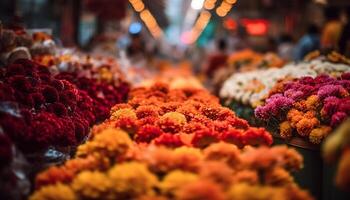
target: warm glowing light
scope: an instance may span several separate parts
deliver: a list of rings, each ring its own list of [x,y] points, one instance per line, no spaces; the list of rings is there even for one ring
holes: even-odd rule
[[[215,3],[216,5],[217,0],[206,0],[204,4],[204,8],[208,10],[211,10],[215,8]]]
[[[144,9],[140,14],[140,17],[141,19],[145,24],[148,29],[152,35],[153,37],[158,38],[163,34],[161,29],[157,23],[157,21],[156,20],[148,9]]]
[[[136,12],[140,12],[145,9],[145,7],[144,3],[140,0],[129,0],[129,1]]]
[[[195,10],[199,10],[202,9],[204,2],[204,0],[192,0],[191,4],[191,8]]]
[[[191,44],[195,42],[201,34],[209,22],[211,17],[211,16],[210,12],[206,11],[202,11],[199,16],[191,31],[183,33],[181,37],[181,41],[186,44]]]
[[[224,27],[229,30],[233,30],[237,29],[237,24],[235,20],[231,18],[229,18],[225,20],[224,23]]]
[[[268,24],[269,24],[267,20],[263,19],[242,19],[241,21],[242,25],[246,28],[248,34],[256,36],[266,35],[268,31]]]
[[[230,4],[234,4],[238,1],[236,0],[226,0],[224,1]]]

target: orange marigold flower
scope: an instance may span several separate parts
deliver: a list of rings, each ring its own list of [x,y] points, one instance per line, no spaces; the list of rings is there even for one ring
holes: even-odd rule
[[[59,183],[55,185],[46,186],[36,191],[30,196],[29,200],[78,200],[78,199],[73,191],[69,186],[62,184]]]
[[[196,122],[195,122],[192,121],[184,125],[183,130],[182,130],[184,133],[191,134],[199,130],[205,130],[209,129],[204,125],[202,123]]]
[[[173,89],[175,90],[170,90],[167,96],[167,101],[183,102],[183,101],[187,100],[187,96],[186,95],[183,91],[184,90],[177,89]]]
[[[302,118],[296,125],[296,127],[298,134],[304,137],[308,137],[312,130],[320,124],[319,120],[315,118],[310,118],[312,119],[306,118]]]
[[[221,140],[235,145],[239,148],[243,148],[247,142],[246,143],[245,138],[242,131],[237,129],[232,128],[227,131],[223,132],[220,136],[220,138]]]
[[[163,132],[159,127],[152,125],[143,125],[138,131],[136,135],[135,140],[137,142],[142,142],[149,143],[154,139],[158,137],[163,134]]]
[[[195,132],[191,142],[194,147],[203,148],[207,147],[208,146],[213,143],[215,143],[219,141],[219,135],[216,131],[208,129],[207,130],[203,129],[205,130],[200,130]]]
[[[250,127],[249,129],[244,132],[244,136],[242,136],[246,139],[244,140],[246,145],[253,145],[251,146],[260,145],[272,145],[273,141],[273,139],[270,133],[268,132],[263,128],[258,128]]]
[[[158,106],[150,105],[146,105],[148,106],[139,106],[136,110],[136,115],[138,119],[141,119],[147,117],[158,117],[159,115],[160,110]]]
[[[79,197],[83,199],[112,199],[113,195],[111,191],[112,187],[112,183],[111,182],[108,178],[105,173],[100,172],[96,171],[85,171],[78,174],[73,181],[71,185],[72,188]]]
[[[159,146],[155,146],[151,145],[142,151],[141,161],[147,164],[150,170],[155,173],[160,174],[164,174],[170,171],[175,169],[175,160],[174,151],[165,147]]]
[[[291,138],[293,133],[292,134],[293,129],[291,125],[288,121],[285,121],[281,123],[280,122],[279,127],[281,137],[285,139],[289,139]]]
[[[191,200],[195,199],[206,200],[224,200],[225,198],[224,192],[221,189],[218,185],[212,182],[205,180],[200,180],[185,185],[179,189],[179,190],[176,195],[177,199],[182,200]]]
[[[137,132],[138,128],[138,124],[136,120],[132,118],[119,118],[115,123],[115,128],[119,128],[125,131],[130,135],[132,136]]]
[[[161,111],[161,115],[162,115],[169,112],[175,112],[182,104],[179,102],[168,102],[164,103],[160,105]]]
[[[239,166],[241,162],[240,153],[240,152],[237,146],[230,144],[222,142],[221,142],[210,145],[209,147],[205,148],[203,152],[205,160],[214,161],[218,161],[226,163],[232,168],[240,167]]]
[[[287,117],[287,118],[290,123],[292,127],[296,127],[297,123],[302,119],[303,119],[303,113],[301,111],[294,109],[292,109],[288,112]]]
[[[94,137],[94,139],[78,147],[78,149],[76,155],[79,156],[86,156],[93,153],[97,153],[105,156],[109,158],[114,158],[125,153],[130,147],[132,144],[132,142],[128,134],[118,129],[106,129],[99,134]]]
[[[134,110],[129,108],[122,108],[124,109],[120,109],[112,113],[110,119],[115,120],[115,119],[126,118],[137,119],[137,118],[136,114]]]
[[[322,142],[323,138],[325,138],[332,130],[332,128],[328,126],[321,126],[321,127],[313,129],[310,134],[309,136],[309,140],[313,143],[316,144],[320,144]]]
[[[227,189],[228,186],[232,184],[233,180],[233,176],[234,172],[232,168],[230,168],[227,164],[223,162],[213,161],[209,161],[205,163],[205,165],[201,168],[200,172],[200,176],[202,179],[211,181],[220,185],[223,189]]]
[[[185,185],[198,180],[198,175],[195,174],[190,172],[187,172],[179,170],[176,170],[171,172],[164,177],[162,182],[160,184],[161,193],[166,195],[169,196],[175,196],[176,192]]]
[[[240,129],[244,129],[244,130],[248,128],[249,126],[248,122],[246,120],[235,117],[229,117],[225,120],[234,128]]]
[[[320,100],[318,96],[316,95],[312,95],[308,97],[305,103],[306,103],[306,105],[307,109],[311,111],[312,110],[316,110],[320,105]]]
[[[150,91],[159,91],[166,94],[167,93],[168,93],[170,89],[169,90],[169,85],[165,83],[159,82],[154,83],[150,88]]]
[[[144,117],[146,118],[139,119],[137,122],[139,127],[146,125],[155,125],[159,118],[157,117]]]
[[[271,170],[267,170],[264,177],[264,183],[268,185],[277,186],[284,186],[294,184],[294,182],[293,178],[288,171],[280,167],[275,167],[277,168],[272,168]]]
[[[289,148],[286,146],[277,146],[272,148],[271,147],[270,152],[271,154],[276,156],[276,160],[278,160],[277,166],[282,167],[290,171],[294,171],[299,170],[303,167],[303,158],[295,149]]]
[[[195,148],[193,148],[182,146],[184,147],[176,148],[174,151],[174,166],[176,166],[176,169],[180,169],[186,171],[197,172],[199,169],[202,163],[203,157],[202,153],[199,149]]]
[[[58,167],[55,166],[51,167],[47,170],[37,175],[35,182],[36,189],[38,189],[46,185],[52,185],[60,182],[61,183],[68,183],[72,181],[74,177],[75,174],[71,171],[63,167]]]
[[[123,103],[119,104],[117,104],[112,107],[110,113],[111,114],[121,109],[130,108],[132,108],[129,104]]]
[[[112,188],[116,198],[114,199],[133,199],[136,197],[143,195],[150,195],[154,194],[154,188],[158,185],[158,180],[156,176],[149,171],[146,165],[140,163],[134,162],[130,162],[128,163],[124,163],[116,165],[108,171],[108,176],[112,184]]]
[[[157,122],[157,124],[164,132],[171,133],[176,133],[180,132],[183,126],[186,122],[186,119],[184,115],[180,113],[176,112],[165,113],[162,117],[161,116]]]
[[[154,140],[154,143],[157,145],[163,145],[169,147],[173,147],[173,148],[182,146],[183,145],[184,145],[183,141],[182,141],[180,136],[177,134],[173,134],[165,133],[163,134]]]
[[[259,176],[257,172],[258,171],[252,170],[243,170],[236,172],[233,178],[233,182],[236,184],[241,183],[246,183],[251,185],[255,185],[259,183]]]

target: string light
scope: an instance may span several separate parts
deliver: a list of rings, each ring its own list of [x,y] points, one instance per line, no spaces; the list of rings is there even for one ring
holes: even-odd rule
[[[211,10],[215,8],[215,3],[216,5],[217,0],[206,0],[204,4],[204,8],[207,10]]]
[[[206,11],[202,11],[199,16],[192,30],[188,32],[184,33],[185,38],[184,42],[188,44],[191,44],[195,42],[199,37],[209,22],[211,18],[211,16],[210,12]]]
[[[191,8],[195,10],[199,10],[202,9],[204,1],[205,0],[192,0],[191,4]]]
[[[238,1],[236,0],[224,0],[224,2],[223,0],[218,8],[217,6],[216,13],[217,15],[221,17],[223,17],[227,15],[230,11],[232,9],[233,5],[234,4]]]
[[[135,11],[140,13],[140,17],[151,34],[154,38],[158,38],[161,37],[163,33],[156,20],[149,10],[145,8],[145,6],[142,0],[129,0],[130,4],[131,4]]]
[[[140,12],[145,9],[145,7],[144,3],[140,0],[129,0],[130,3],[136,12]]]

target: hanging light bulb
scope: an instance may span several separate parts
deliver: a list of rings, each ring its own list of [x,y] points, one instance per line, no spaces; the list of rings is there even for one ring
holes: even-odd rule
[[[191,4],[191,8],[195,10],[199,10],[202,9],[204,2],[204,0],[192,0]]]

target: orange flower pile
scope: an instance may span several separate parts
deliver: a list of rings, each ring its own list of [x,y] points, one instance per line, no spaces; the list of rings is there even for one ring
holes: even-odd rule
[[[36,190],[29,200],[41,200],[61,198],[65,199],[206,199],[228,200],[233,199],[258,199],[307,200],[312,198],[309,194],[298,187],[294,182],[290,172],[301,169],[303,160],[301,156],[294,150],[283,146],[270,148],[264,147],[255,148],[247,147],[241,150],[235,145],[223,142],[212,144],[203,149],[188,147],[173,148],[151,145],[145,146],[134,143],[126,132],[115,129],[107,129],[95,134],[93,139],[80,146],[75,158],[58,167],[52,167],[38,175],[36,179]],[[66,193],[65,198],[61,196],[62,191]]]
[[[101,130],[109,127],[120,128],[129,133],[137,143],[153,143],[157,145],[164,145],[169,147],[192,146],[202,148],[219,141],[225,141],[236,145],[241,148],[247,145],[272,145],[272,137],[265,129],[250,127],[246,121],[241,119],[237,118],[233,112],[227,108],[222,107],[219,103],[217,98],[209,94],[207,91],[199,89],[169,89],[168,84],[157,83],[149,88],[138,88],[131,91],[129,100],[127,104],[117,104],[112,108],[110,119],[99,125],[93,128],[92,135],[94,136]]]

